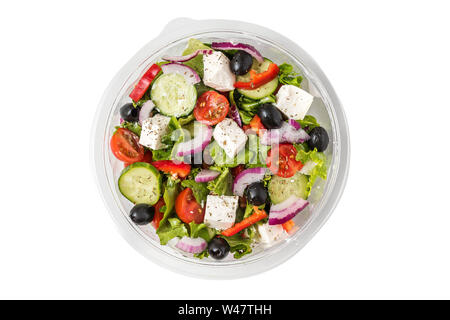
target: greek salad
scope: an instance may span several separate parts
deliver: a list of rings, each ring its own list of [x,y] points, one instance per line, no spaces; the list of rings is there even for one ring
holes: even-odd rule
[[[302,88],[302,77],[287,63],[277,64],[265,57],[254,46],[229,41],[205,43],[192,38],[181,56],[164,56],[149,67],[133,87],[129,96],[131,100],[120,108],[120,120],[110,140],[112,154],[124,163],[124,168],[118,179],[118,188],[123,196],[135,205],[129,213],[130,220],[137,225],[152,225],[162,245],[170,245],[187,255],[203,258],[222,259],[229,255],[237,259],[251,253],[256,245],[268,246],[293,234],[298,228],[292,219],[309,205],[308,199],[316,180],[327,178],[327,160],[324,153],[330,141],[327,132],[308,111],[315,97]]]

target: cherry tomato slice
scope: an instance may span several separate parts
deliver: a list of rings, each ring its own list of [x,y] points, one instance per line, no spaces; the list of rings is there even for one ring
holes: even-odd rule
[[[244,171],[245,168],[244,165],[238,165],[237,167],[231,168],[231,172],[233,177],[237,177],[242,171]]]
[[[150,151],[146,151],[142,160],[141,161],[141,162],[145,162],[151,164],[152,160],[152,152]]]
[[[204,216],[204,211],[201,207],[196,201],[192,191],[190,188],[186,188],[179,194],[176,200],[175,205],[175,210],[179,218],[185,223],[189,223],[193,221],[198,224],[203,222]]]
[[[145,162],[151,164],[152,162],[152,155],[151,151],[146,151],[144,155],[143,159],[140,160],[140,162]],[[124,167],[127,167],[133,163],[135,162],[124,162]]]
[[[164,199],[161,197],[159,201],[154,205],[155,210],[155,214],[153,219],[152,224],[155,229],[158,229],[160,222],[162,219],[164,215],[164,213],[159,210],[165,205]]]
[[[299,170],[304,166],[300,161],[296,161],[295,158],[297,154],[297,150],[295,148],[292,144],[281,144],[277,147],[274,147],[269,151],[267,156],[266,163],[269,168],[271,172],[281,177],[287,178],[291,177]]]
[[[229,111],[229,103],[226,97],[218,92],[212,91],[207,91],[200,96],[194,109],[194,115],[197,121],[209,125],[214,125],[220,122],[225,118]]]
[[[129,130],[124,128],[119,128],[113,135],[110,142],[110,146],[113,153],[116,158],[127,163],[132,163],[141,161],[144,157],[144,153],[145,151],[143,146],[139,144],[139,137],[135,134]]]

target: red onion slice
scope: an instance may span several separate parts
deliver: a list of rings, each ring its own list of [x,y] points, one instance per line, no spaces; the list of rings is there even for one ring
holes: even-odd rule
[[[290,220],[296,216],[300,212],[310,203],[302,198],[297,197],[293,195],[286,200],[281,203],[274,205],[272,205],[270,210],[269,217],[269,225],[275,225],[284,223]]]
[[[262,63],[264,60],[263,56],[261,55],[257,49],[250,45],[241,43],[234,44],[230,42],[213,42],[211,46],[213,49],[220,50],[241,50],[246,52],[253,56],[259,63]]]
[[[261,144],[266,145],[276,145],[280,143],[281,137],[281,133],[279,129],[274,129],[270,130],[261,130],[260,141]]]
[[[206,249],[207,245],[207,242],[202,238],[192,238],[184,236],[175,246],[175,247],[189,253],[199,253]]]
[[[243,125],[242,124],[241,118],[237,108],[235,104],[230,103],[230,115],[233,120],[238,124],[238,126],[242,128]]]
[[[189,140],[185,142],[178,144],[177,152],[177,156],[181,156],[180,157],[194,154],[203,151],[210,142],[212,138],[213,132],[212,128],[206,125],[196,121],[194,124],[194,135],[195,135],[194,139]]]
[[[197,50],[193,53],[188,55],[182,56],[163,56],[162,59],[167,61],[176,62],[185,62],[190,60],[194,58],[199,54],[210,54],[214,51],[210,49],[200,49],[198,50]]]
[[[167,64],[161,65],[162,70],[164,74],[166,74],[173,73],[182,75],[187,81],[187,82],[192,84],[193,85],[200,82],[201,80],[199,76],[196,72],[195,70],[188,66],[178,63],[171,63]]]
[[[264,177],[267,170],[267,168],[257,167],[258,168],[253,168],[247,169],[243,171],[238,175],[234,181],[233,188],[233,195],[237,195],[242,197],[247,186],[255,182],[261,181]]]
[[[310,138],[308,134],[302,129],[297,130],[290,124],[283,122],[282,127],[278,129],[266,130],[261,134],[260,140],[262,144],[267,145],[271,145],[275,144],[288,142],[289,143],[302,143]]]
[[[295,120],[293,119],[289,119],[289,124],[297,130],[300,130],[301,129],[301,125]]]
[[[212,170],[207,169],[203,169],[197,174],[194,180],[200,183],[212,181],[220,175],[220,172]]]
[[[139,112],[139,124],[142,125],[143,121],[151,117],[150,116],[150,115],[153,110],[155,106],[153,102],[151,100],[147,100],[142,106]]]
[[[281,131],[281,143],[285,142],[294,143],[302,143],[309,139],[309,135],[304,130],[300,129],[301,130],[296,130],[292,125],[286,124],[282,126]]]

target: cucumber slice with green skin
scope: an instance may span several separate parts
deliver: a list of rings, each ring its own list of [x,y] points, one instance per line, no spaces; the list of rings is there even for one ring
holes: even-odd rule
[[[191,113],[195,106],[197,98],[197,91],[193,84],[188,83],[182,75],[178,74],[163,74],[154,82],[151,91],[151,98],[157,108],[163,115],[179,117],[185,116]]]
[[[273,176],[269,183],[268,188],[269,195],[271,200],[273,204],[277,204],[282,202],[288,199],[292,195],[302,198],[306,200],[307,198],[307,190],[308,178],[304,175],[298,172],[292,177],[288,178],[284,178],[277,176]]]
[[[278,86],[278,77],[274,78],[274,79],[260,87],[256,89],[250,90],[242,89],[238,89],[239,93],[251,99],[258,100],[265,97],[270,95],[275,92]],[[265,58],[263,63],[258,63],[254,58],[252,69],[259,73],[266,71],[272,62],[268,59]],[[237,77],[237,81],[248,82],[250,81],[250,74],[248,73]]]
[[[142,162],[137,162],[130,165],[123,170],[118,181],[119,190],[127,199],[136,204],[143,203],[154,205],[160,198],[162,178],[158,170],[150,164]]]

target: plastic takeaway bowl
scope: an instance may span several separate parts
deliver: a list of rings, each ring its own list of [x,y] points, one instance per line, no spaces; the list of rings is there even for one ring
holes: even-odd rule
[[[348,128],[344,112],[336,94],[326,77],[311,57],[296,44],[279,34],[264,27],[239,21],[219,20],[205,20],[199,21],[181,18],[170,22],[159,36],[144,47],[118,72],[106,90],[98,107],[93,126],[91,144],[91,161],[100,192],[111,215],[125,239],[138,251],[152,261],[169,269],[191,276],[214,279],[228,279],[254,275],[272,268],[285,261],[296,253],[309,241],[325,222],[333,211],[341,196],[346,182],[349,165],[350,148]],[[111,154],[109,142],[115,126],[119,124],[119,108],[125,103],[131,101],[128,96],[136,82],[151,64],[160,60],[163,55],[180,55],[186,46],[188,39],[194,37],[205,42],[220,41],[242,42],[253,45],[265,56],[277,63],[290,63],[305,77],[302,86],[316,97],[309,113],[316,117],[329,134],[331,143],[326,151],[329,161],[328,180],[317,182],[310,198],[311,205],[294,219],[299,228],[296,233],[270,247],[258,246],[254,248],[252,253],[239,259],[233,259],[232,254],[222,261],[218,261],[208,258],[201,260],[185,254],[172,246],[160,246],[155,230],[150,226],[137,226],[130,221],[128,214],[132,204],[121,195],[117,186],[117,180],[124,165]]]

